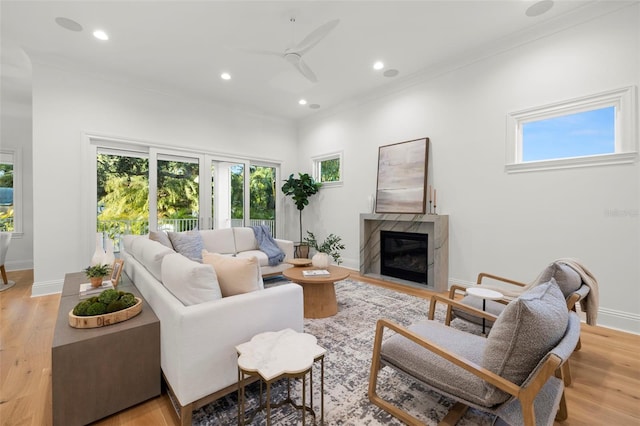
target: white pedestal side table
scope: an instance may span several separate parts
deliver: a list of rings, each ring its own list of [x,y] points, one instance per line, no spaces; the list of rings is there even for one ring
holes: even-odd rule
[[[266,408],[266,419],[267,425],[271,425],[271,384],[283,378],[287,378],[287,398],[273,405],[274,409],[288,403],[302,412],[302,425],[304,426],[307,412],[311,414],[315,424],[316,416],[313,406],[313,381],[312,366],[317,361],[321,362],[321,391],[320,424],[324,424],[324,356],[327,350],[317,345],[317,338],[310,334],[297,332],[291,329],[285,329],[277,332],[267,332],[256,335],[250,341],[236,346],[238,354],[238,425],[245,425],[245,380],[256,375],[260,378],[260,390],[259,405],[246,420],[250,423],[257,412]],[[290,378],[302,378],[302,404],[298,405],[292,400],[290,390]],[[306,404],[306,374],[310,375],[310,405]],[[262,402],[262,382],[266,383],[266,402]]]
[[[479,287],[470,287],[466,289],[466,293],[468,294],[482,299],[482,307],[484,312],[486,308],[486,300],[498,300],[503,298],[504,296],[503,294],[497,291],[485,288]],[[482,321],[482,333],[485,334],[486,322],[485,318],[483,316]]]

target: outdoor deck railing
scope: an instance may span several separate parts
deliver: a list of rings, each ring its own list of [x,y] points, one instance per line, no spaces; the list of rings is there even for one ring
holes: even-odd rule
[[[149,231],[149,224],[148,220],[97,220],[97,232],[102,233],[106,236],[111,235],[114,241],[114,251],[119,252],[122,248],[122,236],[132,234],[136,235],[147,234]],[[199,218],[188,218],[186,219],[160,219],[158,222],[158,229],[171,232],[182,232],[195,229],[199,229]],[[247,226],[254,226],[265,225],[269,227],[271,235],[275,236],[275,220],[255,219],[249,219]],[[245,226],[242,219],[231,219],[231,227],[238,227]],[[213,223],[212,220],[207,222]]]

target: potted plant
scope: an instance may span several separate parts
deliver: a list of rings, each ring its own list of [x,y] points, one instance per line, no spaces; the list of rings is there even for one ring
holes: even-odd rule
[[[294,178],[294,174],[291,174],[284,184],[281,189],[286,196],[291,196],[293,199],[297,209],[299,210],[299,214],[300,246],[302,247],[303,243],[302,236],[302,212],[309,203],[309,197],[317,193],[322,185],[322,183],[316,182],[309,174],[298,173],[298,178]],[[305,256],[302,256],[302,252],[300,257],[306,257],[308,254],[308,245]]]
[[[90,266],[84,269],[85,274],[90,280],[92,287],[100,287],[104,279],[104,277],[109,276],[111,270],[111,266],[107,264],[99,264],[97,265]]]
[[[308,235],[305,240],[309,247],[315,249],[317,253],[312,257],[312,262],[315,267],[326,268],[329,264],[329,256],[333,258],[333,259],[338,265],[342,263],[341,254],[341,250],[345,249],[344,245],[341,241],[341,237],[334,234],[329,234],[323,242],[319,243],[313,233],[307,230]]]

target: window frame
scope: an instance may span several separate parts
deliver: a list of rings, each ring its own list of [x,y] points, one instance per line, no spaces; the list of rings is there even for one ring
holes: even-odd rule
[[[636,131],[637,127],[636,108],[636,89],[633,85],[622,88],[514,112],[507,115],[506,154],[505,169],[506,173],[514,173],[545,170],[618,164],[626,164],[635,162],[637,158],[637,150]],[[600,154],[574,157],[567,157],[526,162],[522,160],[523,124],[602,108],[615,106],[615,153]]]
[[[0,158],[3,163],[13,165],[13,208],[14,212],[13,217],[13,225],[12,238],[21,238],[23,235],[23,225],[22,210],[23,204],[22,200],[23,196],[22,185],[22,174],[21,149],[17,148],[2,148],[0,151]],[[10,158],[10,160],[3,160],[6,158]]]
[[[331,187],[342,186],[344,183],[344,168],[343,151],[338,151],[340,152],[335,152],[312,157],[312,163],[313,177],[316,182],[322,183],[322,188]],[[340,164],[339,168],[339,172],[340,178],[338,181],[321,182],[321,165],[323,161],[338,159]]]

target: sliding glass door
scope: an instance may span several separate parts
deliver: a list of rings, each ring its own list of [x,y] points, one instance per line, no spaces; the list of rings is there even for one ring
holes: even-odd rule
[[[117,247],[121,236],[125,234],[145,234],[152,230],[181,232],[196,229],[209,229],[256,225],[267,225],[275,237],[276,229],[276,184],[279,166],[272,164],[253,164],[247,160],[232,160],[211,155],[133,145],[129,150],[119,147],[105,147],[98,144],[96,160],[97,180],[96,204],[97,208],[97,231],[114,239]]]

